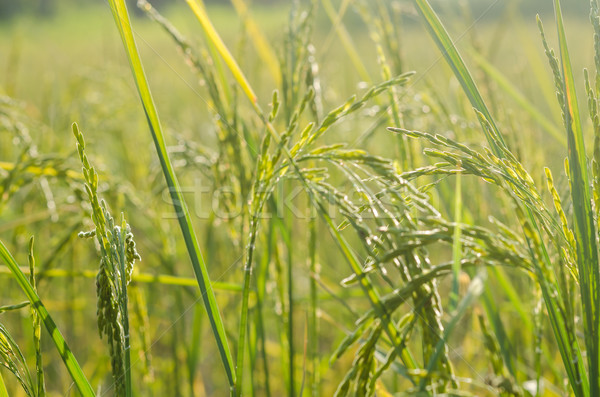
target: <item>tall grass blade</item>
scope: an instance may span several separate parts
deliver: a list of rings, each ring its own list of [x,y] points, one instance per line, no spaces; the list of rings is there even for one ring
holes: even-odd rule
[[[317,313],[319,305],[317,293],[317,279],[319,276],[319,268],[316,257],[317,239],[316,220],[312,217],[309,221],[309,234],[308,261],[310,276],[309,292],[310,296],[309,317],[308,321],[309,325],[308,336],[310,347],[309,355],[311,363],[310,384],[311,396],[317,397],[320,395],[319,378],[319,361],[318,317]]]
[[[293,271],[294,267],[293,256],[293,249],[294,245],[292,244],[293,238],[292,233],[293,223],[291,211],[287,211],[285,219],[280,224],[281,232],[286,248],[286,257],[287,297],[287,330],[289,371],[289,396],[296,396],[295,363],[295,350],[294,341],[295,337],[294,314],[295,309],[294,300],[294,276]]]
[[[242,71],[238,65],[236,60],[229,51],[211,22],[205,9],[201,3],[197,0],[185,0],[195,15],[202,26],[209,39],[209,42],[213,44],[234,76],[235,80],[239,83],[246,95],[254,106],[258,106],[257,97]]]
[[[495,154],[501,157],[501,149],[497,142],[506,147],[504,140],[493,119],[474,81],[461,56],[439,18],[427,0],[414,0],[418,10],[425,21],[427,29],[439,48],[460,83],[472,106],[483,115],[490,125],[494,135],[493,137],[486,127],[482,125],[484,131],[489,144]]]
[[[31,307],[37,312],[51,337],[72,379],[79,391],[84,397],[95,396],[94,392],[77,361],[49,313],[27,278],[22,271],[2,241],[0,241],[0,257],[12,272],[19,285],[31,303]]]
[[[126,6],[124,0],[110,0],[111,9],[128,57],[138,91],[148,122],[164,174],[178,218],[179,223],[193,267],[194,271],[209,318],[212,329],[227,376],[230,387],[233,388],[235,384],[235,374],[233,362],[223,324],[209,276],[182,192],[169,157],[160,122],[146,78],[134,38]]]
[[[138,283],[153,284],[169,286],[193,287],[198,285],[196,278],[188,277],[175,276],[164,274],[137,273],[132,275],[132,282]],[[46,278],[71,278],[75,277],[88,278],[95,278],[98,272],[91,270],[81,270],[73,271],[62,269],[50,269],[38,273],[38,276]],[[224,282],[212,282],[211,284],[214,290],[226,292],[237,293],[241,292],[242,288],[240,285]],[[0,266],[0,276],[8,276],[13,273],[6,266]],[[27,268],[20,269],[25,275],[31,274]]]
[[[267,232],[267,243],[264,249],[264,254],[261,259],[257,273],[256,280],[256,312],[255,323],[257,343],[260,347],[260,358],[262,362],[262,370],[264,378],[264,396],[271,397],[271,391],[269,373],[270,373],[266,348],[266,342],[265,317],[263,306],[267,292],[267,278],[269,263],[271,257],[272,249],[271,245],[274,227],[273,222],[269,222],[269,226]]]

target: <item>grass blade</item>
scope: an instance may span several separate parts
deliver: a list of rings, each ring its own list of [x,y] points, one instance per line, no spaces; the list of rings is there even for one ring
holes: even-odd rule
[[[308,264],[311,277],[309,287],[310,291],[309,322],[309,333],[308,337],[310,345],[310,351],[309,353],[311,362],[310,383],[311,396],[317,397],[320,395],[319,380],[320,382],[319,371],[319,363],[318,314],[317,314],[319,305],[317,293],[317,279],[319,276],[319,268],[316,255],[317,239],[316,220],[312,217],[309,221],[309,231]]]
[[[0,257],[12,272],[19,285],[31,303],[31,307],[37,312],[54,343],[73,381],[80,392],[84,397],[95,396],[94,392],[92,388],[73,354],[69,348],[61,333],[44,305],[27,278],[23,273],[13,257],[5,246],[0,240]]]
[[[233,388],[235,384],[235,374],[233,362],[218,306],[206,267],[183,195],[168,154],[167,149],[159,119],[146,78],[134,38],[124,0],[110,0],[111,9],[128,57],[140,98],[142,103],[167,183],[176,212],[179,214],[178,219],[204,303],[225,369],[230,387]]]
[[[500,149],[497,145],[496,140],[498,140],[502,145],[506,145],[474,81],[461,56],[445,28],[427,0],[414,0],[416,4],[417,9],[425,21],[427,29],[439,48],[457,78],[473,107],[482,114],[489,123],[495,136],[495,137],[490,136],[490,133],[486,127],[482,125],[484,131],[489,144],[496,155],[502,157]]]
[[[234,76],[235,80],[239,83],[244,92],[254,106],[258,106],[257,97],[242,71],[217,32],[209,18],[204,7],[196,0],[185,0],[201,24],[208,37],[210,43],[214,45],[219,53],[223,58],[226,64]]]
[[[136,283],[153,284],[158,284],[168,286],[192,287],[197,286],[196,278],[176,276],[161,274],[138,273],[132,275],[132,282]],[[72,271],[63,269],[51,269],[37,273],[38,277],[51,278],[70,278],[77,277],[93,279],[97,276],[97,271],[91,270]],[[212,282],[211,284],[214,290],[226,292],[237,293],[241,292],[242,288],[240,285],[226,282]],[[12,273],[6,266],[0,266],[0,276],[11,275]],[[24,274],[29,275],[29,269],[23,268],[21,270]]]

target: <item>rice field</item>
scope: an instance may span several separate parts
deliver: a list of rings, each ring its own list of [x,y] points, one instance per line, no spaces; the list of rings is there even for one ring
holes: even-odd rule
[[[43,17],[30,11],[0,19],[0,312],[0,396],[600,396],[600,262],[599,258],[600,156],[600,5],[555,0],[544,3],[511,1],[442,2],[423,0],[296,0],[272,2],[186,0],[168,6],[163,2],[111,0],[98,3],[57,2],[54,14]]]

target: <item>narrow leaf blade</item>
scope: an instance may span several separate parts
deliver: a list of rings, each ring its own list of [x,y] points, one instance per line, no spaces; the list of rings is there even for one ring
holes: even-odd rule
[[[149,87],[137,48],[124,0],[110,0],[110,4],[113,15],[129,60],[133,75],[162,167],[163,173],[167,182],[175,210],[179,214],[178,220],[193,267],[194,271],[217,344],[222,361],[226,371],[230,387],[235,386],[235,370],[224,327],[206,266],[192,225],[191,218],[167,151],[166,145],[158,115]]]
[[[5,246],[0,240],[0,257],[12,272],[19,285],[31,303],[31,308],[37,312],[51,337],[73,381],[80,392],[85,397],[96,396],[90,384],[69,347],[68,346],[56,324],[27,278],[23,273],[13,257]]]

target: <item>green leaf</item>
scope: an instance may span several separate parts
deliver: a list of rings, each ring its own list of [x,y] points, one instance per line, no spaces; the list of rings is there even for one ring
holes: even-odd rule
[[[155,145],[176,212],[179,214],[178,220],[204,303],[225,369],[230,387],[235,386],[235,371],[223,324],[209,276],[198,242],[184,197],[170,160],[158,115],[147,81],[134,38],[129,18],[124,0],[109,0],[113,15],[128,57],[138,91],[146,116]]]
[[[425,21],[427,29],[439,48],[460,83],[472,106],[483,115],[490,125],[495,138],[490,133],[486,127],[482,125],[485,134],[489,144],[492,149],[497,156],[503,157],[500,148],[496,142],[497,139],[505,148],[505,143],[473,79],[460,54],[440,20],[430,5],[427,0],[414,0],[416,4],[417,9]]]
[[[87,379],[73,354],[69,348],[61,333],[44,305],[27,278],[21,270],[15,260],[5,246],[0,240],[0,257],[12,272],[19,285],[31,303],[32,309],[36,311],[52,339],[73,381],[80,392],[84,397],[91,396],[95,396],[93,389]]]
[[[212,24],[204,7],[201,3],[196,0],[185,0],[201,24],[208,38],[209,43],[215,46],[216,49],[223,58],[226,64],[234,76],[235,80],[239,83],[242,89],[250,101],[254,106],[258,106],[258,99],[251,86],[235,59],[231,54],[225,44]]]

